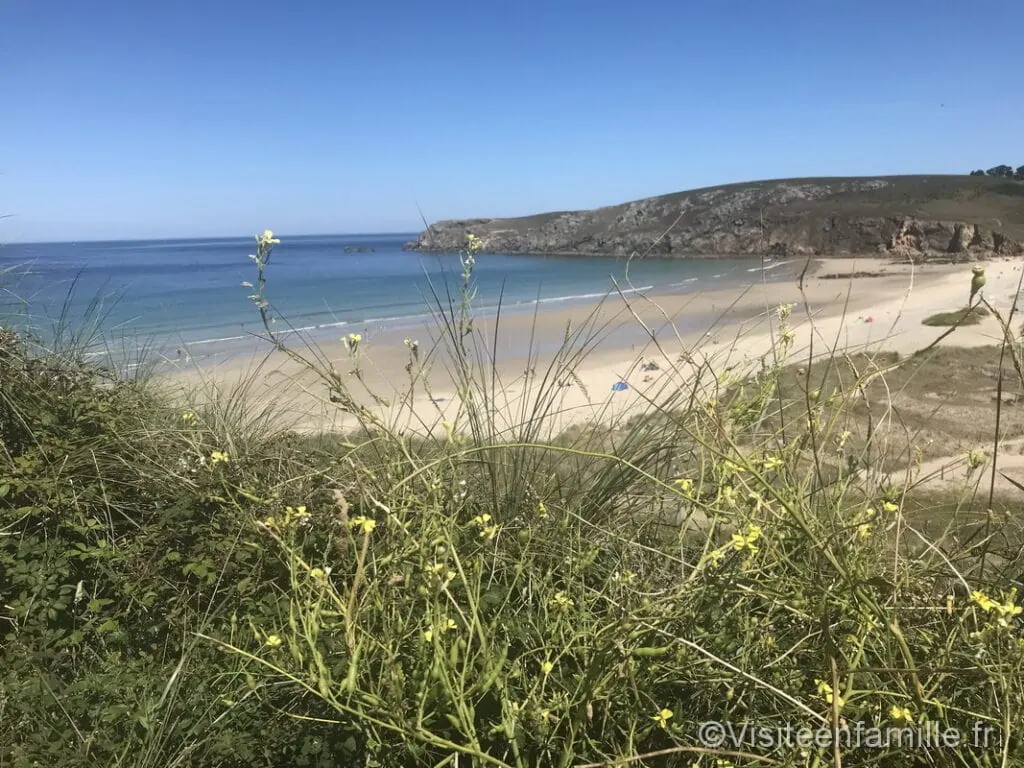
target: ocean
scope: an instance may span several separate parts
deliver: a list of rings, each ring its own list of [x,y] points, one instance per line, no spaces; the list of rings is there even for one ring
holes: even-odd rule
[[[259,317],[243,282],[255,282],[253,238],[21,244],[0,245],[0,325],[31,327],[38,336],[49,337],[63,314],[65,325],[94,327],[94,343],[108,351],[143,349],[172,359],[184,353],[194,360],[221,353],[261,332]],[[318,342],[354,332],[373,333],[388,329],[419,326],[428,321],[435,291],[444,301],[448,290],[457,295],[461,269],[458,254],[430,254],[402,251],[402,244],[415,238],[416,234],[281,236],[266,273],[276,331],[299,330]],[[479,313],[494,312],[501,303],[503,312],[531,311],[550,303],[593,301],[614,290],[614,280],[625,291],[690,292],[777,279],[785,272],[753,260],[635,260],[627,266],[626,259],[488,254],[478,254],[474,273]]]

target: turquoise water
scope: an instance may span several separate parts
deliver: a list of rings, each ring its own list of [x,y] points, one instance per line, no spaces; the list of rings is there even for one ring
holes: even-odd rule
[[[25,244],[0,246],[0,323],[30,324],[44,335],[65,306],[72,325],[88,314],[97,323],[108,346],[176,351],[184,346],[194,358],[223,350],[260,332],[259,317],[242,282],[255,280],[252,238]],[[422,325],[435,301],[431,293],[457,295],[460,271],[459,254],[424,254],[400,250],[414,234],[385,235],[283,236],[267,269],[268,295],[278,320],[277,331],[294,327],[321,341],[350,332],[369,332]],[[630,264],[627,284],[625,259],[480,254],[474,271],[478,311],[523,311],[557,303],[591,301],[613,290],[613,279],[624,289],[685,293],[782,277],[783,270],[763,272],[757,260],[635,260]],[[345,248],[373,248],[373,252],[345,252]]]

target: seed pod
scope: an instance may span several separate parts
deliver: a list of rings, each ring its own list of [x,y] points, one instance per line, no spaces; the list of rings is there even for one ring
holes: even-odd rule
[[[972,268],[973,275],[971,285],[969,303],[973,300],[976,294],[983,288],[986,283],[986,280],[984,267],[977,265]]]
[[[632,649],[631,653],[633,656],[647,658],[661,657],[667,655],[671,650],[671,646],[664,646],[660,647],[643,647]]]

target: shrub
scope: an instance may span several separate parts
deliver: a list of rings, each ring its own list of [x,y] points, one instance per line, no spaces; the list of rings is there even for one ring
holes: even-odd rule
[[[940,327],[954,327],[964,325],[976,325],[981,323],[984,317],[989,314],[988,310],[980,305],[972,308],[964,308],[956,311],[937,313],[926,318],[921,323],[927,326]]]

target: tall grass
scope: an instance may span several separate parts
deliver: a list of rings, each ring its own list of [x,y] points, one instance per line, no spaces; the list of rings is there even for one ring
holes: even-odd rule
[[[0,399],[4,446],[2,544],[3,655],[12,670],[0,699],[0,743],[16,744],[14,766],[41,760],[129,765],[845,765],[1013,765],[1024,759],[1017,723],[1024,704],[1024,639],[1016,590],[1021,574],[1020,495],[982,494],[980,520],[971,490],[994,457],[973,456],[939,526],[922,526],[923,485],[910,432],[901,435],[889,384],[910,360],[796,349],[793,307],[770,307],[773,346],[755,367],[732,367],[700,347],[666,350],[672,363],[641,410],[561,431],[561,383],[572,379],[608,330],[596,314],[572,330],[548,363],[531,354],[520,399],[510,400],[497,358],[497,329],[486,335],[474,312],[475,240],[468,239],[457,294],[435,289],[436,348],[408,340],[408,380],[395,392],[374,392],[365,374],[374,350],[356,333],[347,337],[347,372],[316,347],[297,347],[272,324],[271,232],[256,238],[254,302],[273,353],[301,365],[354,428],[347,434],[301,435],[282,426],[249,386],[183,403],[139,380],[98,388],[81,381],[55,392],[13,337],[4,342],[0,370],[26,384]],[[744,723],[767,729],[851,729],[856,726],[953,728],[987,742],[944,748],[755,739]],[[1024,383],[1012,318],[979,297],[1004,330],[999,390]],[[432,365],[445,368],[457,391],[455,402],[430,414]],[[701,723],[731,724],[735,741],[716,741]],[[921,363],[955,331],[955,325],[913,359]],[[100,409],[84,421],[74,414],[82,402]],[[34,711],[40,713],[39,737],[25,734]],[[27,693],[28,675],[52,681]]]
[[[791,353],[790,307],[780,308],[771,358],[755,374],[723,380],[712,361],[677,367],[663,395],[629,423],[584,430],[568,441],[540,439],[554,408],[556,381],[571,375],[601,334],[591,327],[568,338],[510,430],[496,424],[502,388],[489,340],[474,331],[472,313],[475,242],[471,237],[464,257],[461,294],[440,304],[446,354],[454,361],[460,411],[448,437],[425,456],[411,450],[407,440],[374,418],[362,423],[377,447],[371,459],[353,449],[348,481],[335,497],[335,548],[311,553],[295,521],[272,516],[259,524],[290,563],[289,622],[279,627],[253,627],[253,642],[230,650],[327,705],[342,723],[359,723],[364,753],[385,764],[443,764],[462,754],[475,763],[518,766],[641,762],[646,754],[761,761],[745,743],[717,751],[697,742],[697,725],[705,721],[838,728],[845,723],[931,723],[967,731],[974,716],[1000,735],[984,748],[932,751],[923,758],[938,764],[986,764],[996,753],[1019,749],[1008,714],[1021,704],[1021,647],[1014,588],[1020,552],[1003,551],[997,569],[983,566],[997,543],[992,527],[957,552],[926,538],[904,515],[912,481],[884,470],[885,451],[874,430],[888,415],[867,410],[867,426],[851,441],[855,405],[870,385],[900,364],[851,371],[844,388],[785,393],[779,385]],[[813,750],[775,744],[769,759],[788,764],[842,761],[841,747]],[[852,750],[847,759],[857,764],[907,758],[902,750]],[[338,387],[336,374],[307,360],[328,387]],[[834,350],[827,360],[843,368],[843,355]],[[272,244],[263,239],[258,264]]]

